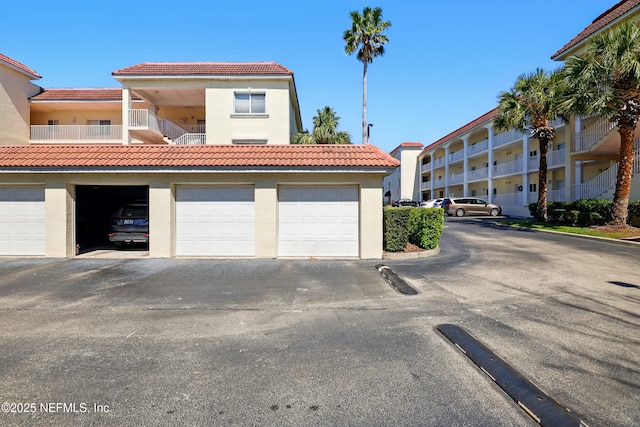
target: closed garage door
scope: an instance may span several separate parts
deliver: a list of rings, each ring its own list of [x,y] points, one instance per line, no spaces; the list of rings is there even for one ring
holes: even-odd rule
[[[254,190],[253,186],[193,186],[181,185],[176,187],[176,255],[181,256],[253,256],[255,252],[255,219]]]
[[[280,256],[359,256],[359,202],[357,186],[280,186],[279,191],[279,240],[278,252]]]
[[[36,186],[0,186],[0,255],[45,255],[45,218],[44,187]]]

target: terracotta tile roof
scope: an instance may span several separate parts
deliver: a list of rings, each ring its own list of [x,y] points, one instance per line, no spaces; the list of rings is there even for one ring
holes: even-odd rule
[[[402,143],[392,150],[390,152],[392,153],[400,149],[400,148],[415,147],[422,148],[423,146],[423,144],[419,142],[404,142]]]
[[[496,116],[498,112],[498,108],[494,108],[494,109],[477,118],[440,139],[429,145],[420,153],[420,156],[445,143],[446,142],[463,135],[474,128],[482,124],[490,121]]]
[[[551,59],[555,59],[562,55],[585,40],[621,17],[627,14],[639,5],[640,5],[640,0],[622,0],[596,18],[596,19],[563,47],[551,56]]]
[[[185,62],[171,63],[152,62],[148,63],[143,63],[117,70],[112,73],[113,76],[161,76],[204,75],[293,75],[293,72],[282,66],[274,62],[262,62],[242,63],[220,62]]]
[[[47,89],[43,92],[31,98],[32,100],[41,101],[122,101],[122,88],[54,88],[52,89]]]
[[[0,61],[5,62],[5,63],[30,75],[35,79],[39,79],[42,77],[38,73],[33,70],[25,65],[19,62],[12,59],[7,56],[0,53]]]
[[[174,168],[193,167],[214,168],[263,167],[288,168],[296,167],[315,168],[390,168],[398,166],[400,162],[373,145],[240,145],[160,146],[149,145],[139,146],[76,145],[72,146],[46,145],[44,146],[0,146],[0,168],[5,169],[36,168],[88,168],[101,167]]]

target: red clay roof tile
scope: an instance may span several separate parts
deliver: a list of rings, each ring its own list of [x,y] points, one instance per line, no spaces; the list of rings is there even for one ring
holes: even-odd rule
[[[40,79],[41,77],[39,74],[30,68],[23,64],[10,58],[7,56],[0,53],[0,61],[4,62],[15,68],[16,68],[30,75],[36,79]]]
[[[622,0],[596,18],[593,22],[577,35],[563,47],[551,56],[551,59],[555,59],[565,53],[570,49],[574,47],[611,23],[629,12],[640,4],[640,0]]]
[[[53,88],[51,89],[47,89],[43,92],[31,98],[32,100],[41,101],[122,101],[122,88]]]
[[[422,155],[431,150],[445,143],[446,142],[463,135],[467,132],[483,123],[488,122],[495,117],[498,113],[498,108],[494,108],[494,109],[486,113],[470,122],[447,135],[424,148],[424,150],[419,154]]]
[[[242,63],[220,62],[181,62],[175,63],[149,62],[135,65],[114,71],[112,76],[168,76],[191,75],[292,75],[294,73],[281,65],[274,62],[260,62]]]
[[[400,165],[397,160],[373,145],[244,145],[160,146],[155,145],[131,146],[124,145],[120,146],[80,145],[69,146],[46,145],[42,146],[0,146],[0,169],[39,168],[144,167],[160,167],[171,168],[194,167],[213,168],[264,167],[287,168],[291,167],[392,168]]]

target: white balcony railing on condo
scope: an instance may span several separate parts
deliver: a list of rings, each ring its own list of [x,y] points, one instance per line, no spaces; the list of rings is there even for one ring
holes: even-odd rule
[[[169,143],[175,145],[202,145],[206,144],[206,133],[187,133]]]
[[[31,125],[31,142],[71,142],[75,143],[80,142],[121,142],[122,138],[122,125]]]
[[[438,158],[434,160],[433,159],[434,168],[442,166],[446,165],[445,164],[446,158],[444,157],[440,157],[442,158]]]
[[[456,174],[451,174],[449,178],[449,185],[452,185],[464,183],[464,175],[463,173],[460,173]]]
[[[485,167],[480,169],[472,170],[468,171],[467,176],[467,180],[470,181],[489,178],[488,177],[488,168]]]
[[[486,139],[479,142],[475,143],[469,145],[467,150],[468,156],[471,156],[488,150],[488,139]]]
[[[518,130],[514,129],[495,135],[493,145],[495,147],[501,146],[513,142],[518,141],[523,139],[524,134]]]
[[[507,175],[512,175],[518,173],[522,173],[523,168],[521,159],[512,161],[501,163],[494,166],[493,169],[494,177],[502,176]]]
[[[563,148],[562,150],[549,151],[546,156],[547,160],[547,168],[563,167],[565,163],[565,158],[566,152]],[[539,155],[534,156],[529,156],[529,171],[535,171],[539,169]]]
[[[151,111],[143,109],[135,109],[129,111],[129,126],[133,129],[148,129],[157,132],[170,139],[171,143],[177,145],[194,145],[205,144],[205,131],[203,125],[190,125],[190,130],[201,131],[196,133],[191,133],[186,129],[175,124],[168,120],[159,117]]]
[[[592,124],[585,129],[576,134],[575,145],[575,151],[579,151],[588,150],[616,127],[614,123],[605,118],[599,118]]]
[[[619,163],[616,163],[591,180],[589,182],[572,186],[572,196],[574,200],[593,198],[598,198],[608,191],[613,189],[616,186]],[[640,163],[637,158],[640,156],[640,139],[636,139],[634,142],[634,168],[632,173],[635,174],[640,173]]]

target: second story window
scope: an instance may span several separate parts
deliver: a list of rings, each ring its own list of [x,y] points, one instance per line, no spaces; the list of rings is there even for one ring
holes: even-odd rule
[[[234,104],[234,114],[265,114],[266,112],[265,104],[266,93],[235,93]]]

